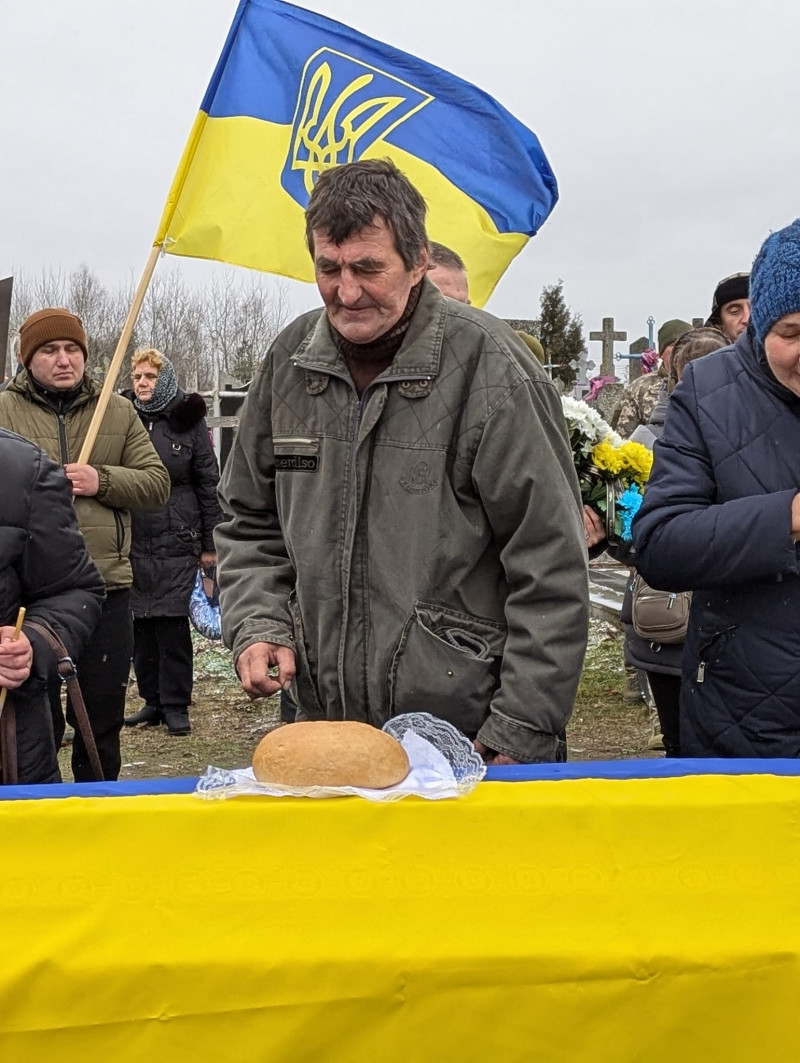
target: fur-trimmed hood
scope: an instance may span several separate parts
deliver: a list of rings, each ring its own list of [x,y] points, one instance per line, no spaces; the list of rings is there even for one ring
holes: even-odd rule
[[[192,431],[207,414],[207,404],[199,393],[186,394],[180,390],[163,412],[150,416],[157,417],[166,417],[171,429],[180,433]],[[136,396],[132,389],[126,389],[121,393],[132,402]]]

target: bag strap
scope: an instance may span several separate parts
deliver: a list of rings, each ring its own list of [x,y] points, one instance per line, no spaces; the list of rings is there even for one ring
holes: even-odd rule
[[[31,629],[41,635],[55,652],[57,660],[57,668],[59,677],[66,685],[72,706],[75,712],[76,719],[96,780],[104,782],[104,775],[83,696],[80,688],[74,663],[64,643],[45,620],[38,619],[37,621],[26,620],[23,626]]]

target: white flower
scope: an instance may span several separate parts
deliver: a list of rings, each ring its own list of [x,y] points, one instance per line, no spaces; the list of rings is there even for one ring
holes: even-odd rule
[[[583,401],[565,395],[561,397],[563,411],[565,416],[570,434],[576,431],[581,435],[580,446],[581,453],[586,457],[590,455],[593,448],[602,441],[606,441],[615,446],[620,446],[624,440],[615,432],[611,428],[598,412]]]

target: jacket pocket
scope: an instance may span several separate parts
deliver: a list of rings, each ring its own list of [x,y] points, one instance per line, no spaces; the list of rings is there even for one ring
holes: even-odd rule
[[[298,472],[313,473],[319,471],[319,454],[320,444],[318,438],[295,436],[275,436],[273,440],[274,462],[276,471],[289,473]]]
[[[295,697],[299,710],[298,719],[326,719],[326,713],[319,696],[309,661],[301,612],[296,596],[293,592],[289,598],[288,607],[293,628],[296,673],[294,683]]]
[[[710,668],[719,666],[722,657],[738,629],[739,625],[724,618],[706,614],[698,628],[698,666],[695,678],[698,684],[705,681],[707,672]]]
[[[416,602],[413,613],[406,622],[390,662],[388,681],[388,707],[390,716],[417,711],[428,712],[451,723],[470,737],[476,735],[488,714],[490,703],[499,681],[499,666],[506,635],[504,625],[444,608],[432,603]]]
[[[121,514],[119,510],[115,508],[112,511],[114,516],[115,528],[115,542],[117,554],[121,561],[124,558],[125,536],[125,525]]]

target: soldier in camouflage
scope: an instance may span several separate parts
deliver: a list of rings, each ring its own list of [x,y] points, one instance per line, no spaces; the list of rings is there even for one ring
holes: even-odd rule
[[[620,407],[615,426],[617,432],[625,438],[629,438],[638,426],[647,424],[654,409],[666,388],[670,357],[675,341],[685,332],[690,330],[691,324],[679,319],[672,319],[662,325],[658,333],[658,348],[660,359],[658,369],[635,380],[623,393]]]

